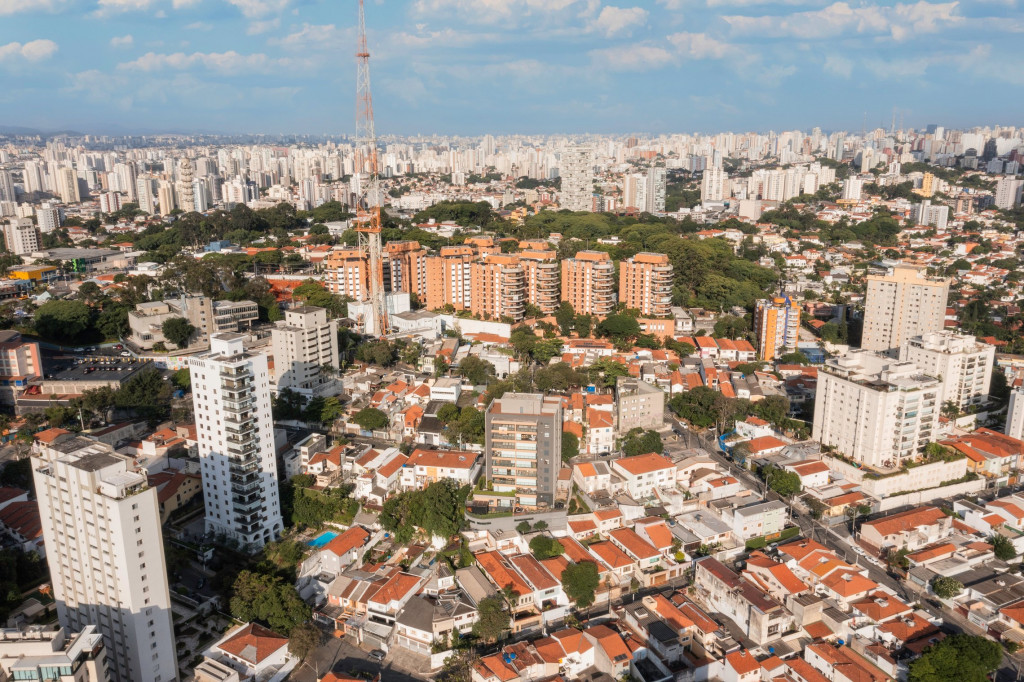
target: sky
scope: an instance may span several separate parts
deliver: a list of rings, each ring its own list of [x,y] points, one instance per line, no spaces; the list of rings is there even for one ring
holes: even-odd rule
[[[1024,31],[1024,0],[927,1],[827,0],[365,0],[377,135],[600,134],[839,129],[858,131],[891,124],[893,112],[911,128],[934,122],[949,128],[1024,124],[1024,76],[1019,47]],[[0,125],[112,134],[165,132],[346,134],[354,131],[357,0],[0,0]]]

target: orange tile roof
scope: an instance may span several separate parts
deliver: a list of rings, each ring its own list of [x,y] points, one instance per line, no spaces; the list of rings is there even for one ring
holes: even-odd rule
[[[848,597],[867,592],[878,587],[877,583],[853,571],[837,571],[822,580],[822,583],[838,594],[844,597]]]
[[[400,572],[392,576],[376,593],[369,601],[373,603],[386,605],[392,601],[397,601],[402,599],[412,591],[419,587],[420,580],[418,577]]]
[[[863,525],[870,527],[884,537],[906,531],[923,526],[932,525],[945,516],[941,510],[936,507],[925,507],[914,509],[877,520],[864,523]]]
[[[71,433],[69,431],[59,428],[49,428],[35,434],[35,439],[49,445],[56,441],[60,436]]]
[[[542,591],[556,587],[560,584],[560,580],[552,576],[540,562],[532,554],[522,554],[511,557],[509,560],[514,565],[521,575],[527,579],[533,586],[535,590]]]
[[[824,639],[830,637],[834,634],[830,628],[821,621],[816,621],[805,626],[804,629],[812,639]]]
[[[744,649],[728,653],[725,657],[727,663],[740,676],[760,670],[760,663],[754,655]]]
[[[622,512],[618,509],[600,509],[593,512],[595,518],[602,521],[620,517],[622,516]]]
[[[334,538],[324,546],[323,551],[329,551],[339,557],[343,556],[353,549],[363,546],[371,536],[366,530],[359,526],[354,526]]]
[[[278,634],[264,627],[254,623],[249,624],[217,646],[222,650],[251,664],[258,664],[288,644],[288,638]]]
[[[479,458],[479,453],[457,450],[434,450],[418,448],[411,453],[406,464],[410,466],[421,466],[454,469],[471,469],[476,463]]]
[[[660,556],[660,552],[652,545],[637,534],[634,530],[627,528],[621,528],[611,531],[609,534],[614,540],[639,560]]]
[[[672,546],[674,538],[671,531],[663,520],[645,525],[644,529],[648,537],[654,546],[661,550],[669,549]]]
[[[632,566],[636,563],[632,559],[620,549],[609,541],[600,541],[589,546],[589,550],[614,569]]]
[[[475,556],[477,562],[495,584],[501,589],[510,587],[521,595],[533,593],[531,588],[502,554],[496,551],[479,552]]]
[[[789,444],[776,437],[768,435],[752,439],[748,442],[749,450],[753,454],[768,450],[784,447]]]
[[[566,557],[575,563],[580,563],[584,561],[588,561],[595,564],[598,568],[599,573],[605,573],[609,570],[607,565],[596,559],[593,555],[589,553],[585,547],[573,538],[569,537],[556,538],[564,548]]]
[[[662,455],[654,453],[640,455],[631,457],[627,457],[615,460],[614,465],[626,471],[634,476],[638,476],[657,471],[666,469],[670,469],[674,467],[672,461]]]
[[[606,625],[597,625],[586,630],[584,632],[597,640],[598,644],[605,652],[609,660],[614,664],[633,659],[632,652],[623,640],[621,635]]]

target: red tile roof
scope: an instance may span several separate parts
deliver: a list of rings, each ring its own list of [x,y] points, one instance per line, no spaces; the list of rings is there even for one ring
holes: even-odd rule
[[[251,664],[257,665],[289,643],[287,638],[257,624],[250,623],[219,645],[220,649]]]

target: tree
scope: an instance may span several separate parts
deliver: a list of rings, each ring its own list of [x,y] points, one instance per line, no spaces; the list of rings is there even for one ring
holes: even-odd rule
[[[947,401],[943,403],[940,411],[943,416],[951,420],[955,420],[961,416],[961,411],[959,406],[953,401]]]
[[[593,319],[591,315],[587,314],[577,314],[574,321],[574,327],[577,334],[580,338],[587,338],[591,336],[593,327]]]
[[[190,369],[188,368],[183,368],[176,371],[172,376],[172,382],[179,388],[186,391],[190,389],[191,384]]]
[[[516,530],[521,534],[525,534],[531,531],[532,527],[530,523],[524,520],[516,526]]]
[[[434,376],[439,378],[445,375],[448,371],[449,365],[445,357],[438,355],[433,359]]]
[[[387,427],[389,423],[389,419],[386,413],[376,408],[364,408],[352,416],[351,420],[360,426],[363,430],[372,431],[380,430]]]
[[[993,548],[995,557],[1003,561],[1009,561],[1016,557],[1017,553],[1011,541],[1003,535],[994,534],[988,538]]]
[[[62,341],[76,342],[89,329],[92,310],[84,302],[65,300],[52,300],[45,303],[36,310],[34,317],[34,325],[37,332],[44,337]]]
[[[789,497],[800,492],[802,486],[800,476],[794,472],[788,471],[775,466],[766,466],[761,469],[762,476],[768,487],[783,497]]]
[[[562,432],[561,455],[562,461],[568,463],[574,457],[578,456],[579,452],[579,439],[574,433],[568,432]]]
[[[323,633],[314,623],[303,623],[294,627],[289,634],[289,640],[288,647],[291,654],[301,661],[319,646],[323,640]]]
[[[510,617],[502,598],[498,596],[490,596],[481,600],[477,606],[478,614],[478,620],[473,624],[472,631],[475,636],[488,643],[495,642],[501,638],[509,627]]]
[[[561,575],[561,580],[566,595],[573,601],[577,608],[586,608],[594,603],[596,590],[600,583],[599,575],[596,564],[590,561],[582,561],[578,563],[571,564],[564,569]]]
[[[495,369],[493,364],[474,355],[470,355],[461,361],[457,369],[457,374],[467,379],[474,385],[486,384],[495,374]]]
[[[908,682],[988,682],[988,675],[998,668],[1002,661],[1002,649],[998,643],[985,637],[965,634],[953,634],[925,650],[919,658],[911,662],[909,668]]]
[[[964,586],[960,581],[954,578],[945,576],[937,576],[932,580],[931,587],[932,591],[939,597],[943,599],[949,599],[955,597],[963,590]]]
[[[561,555],[564,551],[564,547],[555,539],[547,535],[537,535],[531,539],[529,545],[533,556],[539,560],[546,559]]]
[[[184,348],[188,346],[191,338],[197,329],[185,318],[179,317],[173,317],[165,320],[161,326],[161,330],[166,339],[179,348]]]
[[[446,403],[439,408],[438,407],[437,416],[438,420],[447,425],[458,420],[460,413],[460,411],[457,405],[453,403]]]
[[[555,312],[555,320],[559,327],[560,332],[564,336],[568,336],[572,330],[576,315],[572,304],[567,301],[562,301],[559,305]]]
[[[801,352],[797,351],[795,352],[787,353],[778,358],[778,362],[781,364],[785,364],[808,365],[810,362],[806,355]]]
[[[663,453],[664,447],[660,434],[653,430],[649,430],[641,435],[630,432],[622,445],[623,453],[627,456],[634,456],[642,454],[655,453]]]
[[[642,330],[635,316],[624,313],[621,313],[608,316],[597,325],[598,335],[610,338],[617,343],[625,343],[631,341],[641,334]]]
[[[257,621],[280,633],[290,633],[296,626],[309,620],[311,613],[310,607],[302,600],[292,584],[284,582],[282,578],[243,569],[238,575],[232,587],[232,596],[230,600],[230,609],[233,616],[244,622]]]

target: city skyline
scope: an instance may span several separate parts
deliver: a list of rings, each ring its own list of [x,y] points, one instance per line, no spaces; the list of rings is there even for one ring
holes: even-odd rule
[[[1010,125],[1023,100],[1016,71],[992,67],[1012,55],[1012,37],[1024,27],[1016,3],[927,2],[849,4],[842,2],[734,0],[619,2],[596,0],[414,0],[378,0],[368,3],[367,14],[378,130],[382,134],[607,134],[811,128],[860,130],[891,126],[893,114],[908,127]],[[0,70],[10,83],[0,96],[8,112],[0,125],[105,134],[164,132],[342,134],[353,131],[356,4],[295,0],[0,0]],[[984,101],[950,96],[950,92],[980,88],[1006,91]]]

